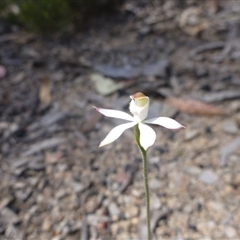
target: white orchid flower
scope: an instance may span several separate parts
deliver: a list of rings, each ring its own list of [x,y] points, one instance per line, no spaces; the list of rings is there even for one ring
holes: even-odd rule
[[[170,118],[166,117],[160,117],[144,120],[147,118],[149,106],[149,102],[150,102],[149,98],[139,91],[138,93],[130,96],[131,100],[130,104],[129,109],[133,116],[129,114],[122,111],[107,109],[105,109],[94,107],[97,111],[106,116],[109,117],[127,120],[130,123],[125,123],[113,128],[106,137],[100,144],[99,147],[107,145],[118,139],[126,129],[128,129],[138,124],[139,129],[140,133],[140,143],[146,152],[147,149],[153,145],[156,139],[156,134],[154,130],[146,124],[154,124],[162,126],[169,129],[176,129],[185,128],[181,124],[174,120]]]

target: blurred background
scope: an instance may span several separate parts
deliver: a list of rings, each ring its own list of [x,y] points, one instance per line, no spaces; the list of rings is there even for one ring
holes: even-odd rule
[[[151,194],[152,230],[156,239],[232,239],[240,239],[240,64],[240,2],[215,0],[158,0],[146,1],[124,0],[39,0],[1,0],[0,5],[0,235],[2,239],[87,239],[146,239],[147,234],[141,156],[134,141],[133,128],[125,132],[120,139],[105,148],[98,148],[99,144],[112,128],[124,121],[102,117],[91,106],[116,109],[128,112],[129,96],[140,91],[151,98],[149,117],[165,116],[174,118],[187,128],[183,130],[171,131],[156,126],[157,138],[156,143],[148,152],[150,190]]]

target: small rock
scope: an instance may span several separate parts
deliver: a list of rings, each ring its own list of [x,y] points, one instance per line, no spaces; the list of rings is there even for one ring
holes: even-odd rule
[[[83,224],[82,225],[82,221],[74,221],[73,225],[71,227],[71,232],[74,232],[81,229]]]
[[[33,206],[29,208],[25,214],[24,213],[23,220],[24,222],[28,222],[37,212],[38,211],[38,207],[37,205],[33,205]],[[38,202],[39,204],[39,201]]]
[[[55,231],[61,235],[58,236],[62,235],[60,236],[65,237],[70,231],[70,225],[68,221],[66,220],[62,220],[61,222],[57,224],[56,229]],[[63,239],[62,237],[61,239]]]
[[[31,161],[28,165],[28,168],[33,170],[40,171],[45,169],[45,165],[42,161],[42,158],[41,161],[37,160],[35,160]]]
[[[13,200],[12,197],[8,196],[9,197],[3,198],[0,202],[0,211],[5,207]]]
[[[110,218],[106,216],[100,216],[96,214],[88,214],[87,217],[87,222],[89,225],[96,226],[98,225],[98,222],[109,222],[110,220]]]
[[[169,220],[168,224],[170,228],[174,228],[174,227],[178,229],[186,229],[188,225],[188,215],[184,213],[178,211],[174,211],[176,212],[173,212],[169,218]]]
[[[139,223],[139,217],[135,217],[131,219],[131,224],[136,225],[140,224]]]
[[[109,213],[112,218],[113,219],[115,220],[119,219],[120,214],[120,210],[116,203],[115,202],[111,202],[108,207],[108,209]]]
[[[75,181],[71,183],[71,186],[76,193],[80,193],[84,191],[88,186],[85,186],[84,184],[77,182],[75,182]]]
[[[50,239],[53,240],[61,240],[63,238],[59,235],[57,235],[52,238]]]
[[[160,157],[156,156],[154,157],[152,157],[149,159],[149,163],[152,164],[159,164],[160,161]]]
[[[135,197],[140,198],[143,194],[143,192],[137,189],[132,189],[131,191],[131,195]]]
[[[154,189],[155,190],[161,188],[162,184],[161,183],[158,179],[154,178],[150,180],[149,185],[150,189]]]
[[[96,209],[97,204],[98,206],[97,198],[98,197],[94,196],[90,198],[86,203],[85,208],[87,213],[93,213]]]
[[[42,226],[42,230],[45,231],[49,231],[51,229],[52,225],[51,221],[49,216],[47,216],[43,219]]]
[[[58,190],[55,195],[56,198],[59,199],[64,198],[67,194],[68,196],[68,193],[65,188],[62,188]]]
[[[46,152],[45,155],[45,161],[48,163],[53,164],[57,163],[62,156],[62,153],[59,151],[53,153],[51,152]]]
[[[211,170],[206,170],[202,172],[199,178],[201,181],[207,184],[212,184],[216,182],[218,178],[218,176]]]
[[[236,229],[230,226],[229,226],[225,228],[225,234],[228,238],[232,238],[236,239],[237,235],[237,233]]]
[[[189,141],[192,140],[198,136],[199,136],[199,131],[196,129],[187,128],[185,132],[185,141]]]
[[[208,210],[210,211],[214,211],[220,213],[218,212],[222,212],[224,211],[224,207],[222,203],[217,201],[212,201],[214,200],[210,201],[207,203]]]
[[[235,100],[234,102],[234,100],[230,102],[228,108],[229,108],[229,112],[236,113],[238,113],[240,109],[240,107],[239,100]],[[237,116],[239,115],[235,114],[237,115],[234,114],[234,119],[237,120]],[[238,79],[239,85],[240,87],[240,82]],[[233,120],[233,118],[230,119]]]
[[[231,134],[233,135],[238,133],[239,131],[237,124],[233,121],[226,121],[223,126],[223,129],[225,133]]]
[[[63,80],[65,76],[63,71],[59,70],[61,71],[58,71],[54,72],[51,76],[51,80],[53,80],[55,82],[59,82]]]
[[[39,177],[32,177],[28,179],[31,186],[33,186],[33,187],[37,185],[39,181]]]
[[[196,225],[197,230],[200,232],[204,232],[205,236],[207,236],[211,235],[212,230],[210,226],[212,225],[209,226],[209,223],[207,221],[203,221],[199,220]],[[213,229],[216,229],[216,225],[215,228]],[[211,238],[206,238],[209,239]],[[213,223],[214,225],[214,222]]]
[[[236,138],[229,143],[224,146],[220,149],[220,162],[221,166],[225,165],[226,159],[227,161],[228,156],[238,149],[240,145],[240,137],[238,137]],[[233,155],[232,157],[234,157]]]
[[[206,68],[200,67],[202,68],[197,68],[196,71],[196,76],[199,78],[206,77],[208,74],[208,70]]]
[[[169,209],[180,208],[181,208],[183,203],[182,202],[179,198],[175,197],[170,197],[172,198],[168,198],[167,200],[167,205]],[[174,188],[173,191],[176,191],[176,188]],[[166,199],[164,200],[162,201],[166,201]]]
[[[12,77],[12,82],[15,84],[17,84],[21,82],[25,77],[25,72],[20,72],[18,73]]]
[[[126,232],[122,232],[119,234],[118,235],[116,239],[117,240],[127,239],[131,239],[130,235]]]
[[[140,239],[147,239],[148,237],[148,231],[147,227],[145,223],[143,223],[139,225],[139,233]]]
[[[153,196],[152,194],[150,198],[151,200],[150,209],[153,210],[160,209],[162,205],[161,202],[160,197],[158,197],[155,193]]]
[[[193,209],[192,205],[190,204],[186,204],[183,208],[183,212],[187,214],[188,214],[192,213]]]
[[[138,216],[139,212],[139,208],[135,205],[128,205],[125,211],[125,215],[127,219],[132,218]]]
[[[18,191],[16,191],[16,198],[22,200],[22,201],[26,201],[30,196],[32,193],[32,189],[30,188],[24,188],[26,189],[22,189]]]
[[[20,218],[10,209],[6,207],[2,209],[1,214],[1,215],[5,221],[9,223],[10,224],[16,224],[20,222]]]
[[[14,184],[14,188],[15,190],[20,189],[22,189],[26,187],[26,183],[19,181]]]
[[[185,168],[184,167],[184,171],[189,174],[194,176],[198,176],[201,172],[201,169],[195,166],[190,166]]]
[[[22,229],[21,231],[18,227],[11,224],[12,225],[7,226],[7,227],[4,234],[5,238],[3,239],[14,239],[23,240],[24,238],[24,233]]]
[[[150,28],[148,26],[144,26],[142,27],[138,30],[139,34],[143,35],[147,35],[150,31]]]
[[[117,235],[119,229],[119,225],[120,224],[116,223],[113,222],[110,226],[112,235],[115,236]]]
[[[59,172],[63,172],[67,170],[68,168],[68,166],[66,164],[62,163],[63,164],[59,164],[57,165],[57,169]]]
[[[233,60],[237,60],[240,59],[240,51],[235,51],[237,52],[234,51],[231,56],[231,57]]]

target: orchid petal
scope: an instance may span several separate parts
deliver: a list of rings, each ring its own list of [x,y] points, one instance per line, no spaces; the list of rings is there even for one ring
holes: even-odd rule
[[[130,121],[134,121],[134,119],[131,115],[126,113],[122,111],[107,109],[98,108],[93,106],[97,111],[106,116],[109,117],[115,118],[122,119]]]
[[[181,124],[174,120],[170,118],[166,117],[157,117],[159,118],[154,118],[143,121],[146,123],[152,124],[156,124],[164,127],[170,129],[176,129],[185,128],[185,127],[181,125]]]
[[[106,137],[100,144],[99,147],[101,147],[111,143],[120,137],[123,132],[127,129],[132,127],[138,123],[135,122],[132,122],[128,123],[122,124],[112,129]]]
[[[146,152],[147,150],[147,149],[153,145],[156,139],[156,134],[154,130],[152,128],[145,124],[141,123],[139,123],[140,138],[140,144],[145,150]]]

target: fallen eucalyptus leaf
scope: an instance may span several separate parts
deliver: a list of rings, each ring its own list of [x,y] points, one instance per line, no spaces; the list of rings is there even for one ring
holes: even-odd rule
[[[180,111],[190,114],[197,115],[206,115],[210,116],[217,115],[224,115],[226,114],[224,111],[217,107],[200,101],[192,99],[183,99],[172,97],[170,97],[165,101],[169,104],[173,106]]]

